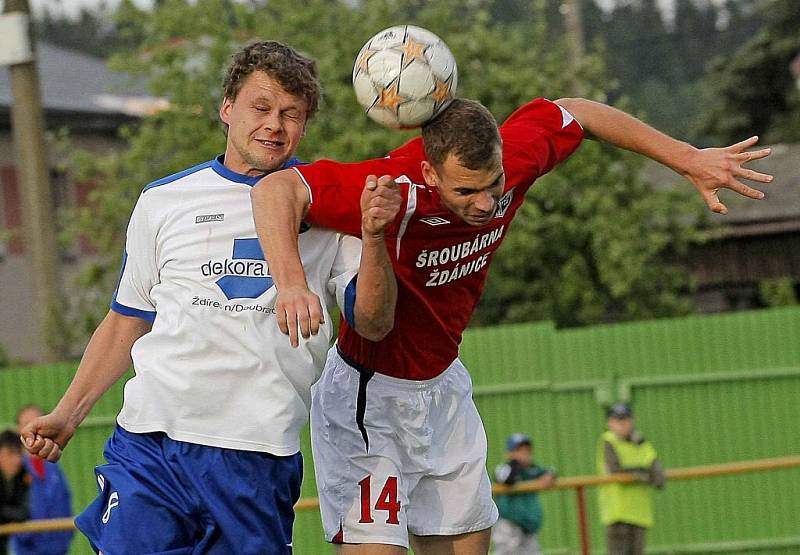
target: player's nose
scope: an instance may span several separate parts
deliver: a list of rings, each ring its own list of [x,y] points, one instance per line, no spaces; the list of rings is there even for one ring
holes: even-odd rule
[[[488,191],[484,191],[476,197],[475,206],[480,211],[488,213],[493,211],[495,207],[496,201],[495,196]]]
[[[264,129],[275,131],[279,131],[283,128],[282,118],[277,110],[272,110],[264,116],[262,124]]]

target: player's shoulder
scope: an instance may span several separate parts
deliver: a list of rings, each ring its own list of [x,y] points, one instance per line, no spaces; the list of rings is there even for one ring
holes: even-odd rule
[[[202,171],[212,167],[214,160],[210,160],[192,167],[156,180],[146,185],[142,191],[142,195],[158,189],[163,186],[178,183]]]
[[[403,144],[403,145],[393,150],[388,154],[387,158],[396,160],[411,159],[425,160],[424,144],[421,136],[417,136]]]
[[[502,124],[500,128],[511,126],[521,121],[532,120],[547,122],[560,123],[559,127],[564,127],[570,123],[574,118],[562,107],[557,102],[544,98],[536,98],[518,107]]]

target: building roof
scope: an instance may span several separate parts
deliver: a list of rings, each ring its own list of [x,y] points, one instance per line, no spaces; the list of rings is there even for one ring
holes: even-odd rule
[[[774,175],[773,183],[763,185],[741,180],[765,192],[765,199],[758,201],[743,198],[731,191],[721,191],[720,199],[729,207],[729,215],[710,214],[711,220],[732,227],[731,231],[736,235],[752,235],[747,231],[755,224],[759,224],[760,229],[756,234],[781,231],[800,230],[800,166],[797,161],[800,160],[800,144],[771,144],[772,153],[767,159],[756,161],[746,165],[752,169]],[[645,170],[646,178],[657,186],[671,186],[682,181],[680,177],[670,170],[657,164],[649,164]],[[684,179],[683,184],[690,186]]]
[[[163,107],[166,101],[148,96],[141,80],[134,79],[129,75],[108,69],[105,60],[81,53],[61,48],[41,41],[37,46],[37,65],[42,91],[43,103],[46,114],[61,113],[139,117]],[[7,111],[12,103],[9,67],[0,67],[0,109]]]

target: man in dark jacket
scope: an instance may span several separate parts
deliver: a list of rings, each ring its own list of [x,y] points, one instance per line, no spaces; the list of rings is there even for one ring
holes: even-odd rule
[[[18,435],[10,430],[5,430],[0,435],[0,524],[25,521],[29,518],[28,501],[28,492],[30,480],[23,466],[22,449]],[[0,536],[0,554],[7,554],[7,540],[6,536]]]
[[[542,507],[537,491],[523,494],[499,496],[496,500],[500,517],[493,529],[492,534],[495,555],[543,555],[537,538],[537,534],[542,525],[543,517]],[[521,481],[541,480],[545,487],[551,487],[555,482],[555,469],[542,467],[533,462],[533,447],[531,437],[521,433],[516,433],[507,439],[507,459],[505,463],[498,465],[495,471],[495,481],[502,484],[511,485]]]

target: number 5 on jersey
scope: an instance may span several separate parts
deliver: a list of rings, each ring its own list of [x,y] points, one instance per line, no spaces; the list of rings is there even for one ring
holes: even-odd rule
[[[401,507],[401,503],[398,499],[398,479],[394,476],[389,476],[386,481],[374,505],[374,510],[389,512],[385,523],[399,525],[399,512]],[[360,523],[373,523],[371,489],[371,476],[369,475],[359,482],[361,497],[361,514]]]

